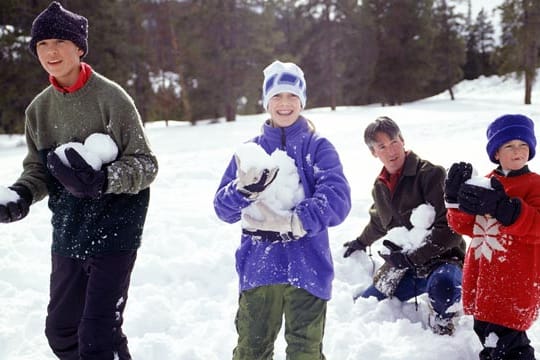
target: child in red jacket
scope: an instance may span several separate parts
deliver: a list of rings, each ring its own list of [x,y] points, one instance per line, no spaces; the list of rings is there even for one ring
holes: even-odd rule
[[[462,287],[464,312],[474,317],[474,329],[483,346],[479,359],[488,360],[535,360],[534,352],[526,333],[537,316],[540,300],[540,175],[529,170],[527,162],[535,156],[536,141],[533,121],[524,115],[504,115],[492,122],[487,129],[487,152],[491,161],[499,165],[488,174],[491,187],[482,186],[479,182],[467,182],[472,172],[472,165],[462,162],[451,165],[445,185],[445,194],[449,209],[447,215],[449,224],[455,231],[471,238],[464,265]]]

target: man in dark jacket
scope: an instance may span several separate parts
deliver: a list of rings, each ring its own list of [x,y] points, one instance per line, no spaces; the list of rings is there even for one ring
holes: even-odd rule
[[[343,257],[348,257],[357,250],[363,251],[378,239],[384,239],[389,230],[398,227],[413,228],[410,219],[411,214],[419,205],[426,204],[431,205],[435,212],[434,220],[426,237],[420,243],[418,247],[405,250],[400,246],[386,239],[382,243],[389,250],[381,254],[385,262],[375,274],[373,284],[363,292],[362,297],[374,296],[380,300],[393,296],[404,302],[423,293],[428,293],[432,313],[428,323],[434,332],[440,334],[452,334],[454,329],[453,321],[457,308],[453,305],[458,303],[461,297],[461,287],[462,267],[466,245],[462,237],[451,230],[447,224],[444,197],[444,184],[446,173],[444,169],[418,157],[414,152],[405,150],[403,137],[397,124],[389,117],[380,117],[367,126],[364,135],[365,142],[374,156],[380,159],[384,166],[381,172],[375,181],[372,193],[374,203],[370,209],[370,221],[359,236],[354,240],[343,244],[347,248]]]

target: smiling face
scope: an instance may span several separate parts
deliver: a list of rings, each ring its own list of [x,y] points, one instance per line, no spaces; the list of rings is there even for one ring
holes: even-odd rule
[[[282,92],[284,93],[279,93],[271,97],[268,104],[268,112],[271,117],[272,123],[274,127],[287,127],[293,124],[298,118],[302,109],[301,102],[298,96],[291,93]]]
[[[496,160],[498,160],[503,170],[518,170],[522,168],[528,161],[529,157],[529,147],[527,143],[521,140],[513,140],[503,144],[497,151],[494,156]]]
[[[80,69],[80,58],[84,53],[84,51],[76,46],[72,41],[60,39],[47,39],[37,42],[36,47],[38,58],[42,66],[49,75],[53,76],[60,85],[64,87],[72,86],[76,81],[78,77]]]
[[[403,167],[406,156],[403,139],[398,135],[392,138],[387,134],[383,132],[377,132],[375,136],[375,142],[372,144],[371,151],[374,157],[378,158],[383,164],[388,173],[393,174],[399,171]]]

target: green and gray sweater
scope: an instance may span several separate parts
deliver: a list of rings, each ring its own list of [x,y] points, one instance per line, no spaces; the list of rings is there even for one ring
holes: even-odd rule
[[[23,172],[15,184],[24,186],[31,192],[34,203],[49,195],[48,205],[52,212],[53,237],[52,248],[53,253],[69,257],[83,259],[93,255],[139,248],[149,201],[149,186],[158,174],[158,163],[149,146],[139,114],[130,96],[118,85],[94,71],[86,84],[75,93],[62,93],[50,85],[36,96],[26,110],[25,132],[28,152],[23,162]],[[92,133],[104,133],[110,135],[120,151],[116,160],[107,165],[107,188],[104,195],[97,199],[83,199],[72,196],[49,172],[46,166],[46,157],[49,151],[62,144],[75,141],[82,142]]]

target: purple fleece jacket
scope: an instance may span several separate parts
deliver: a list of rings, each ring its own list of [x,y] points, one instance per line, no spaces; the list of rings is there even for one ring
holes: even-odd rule
[[[306,197],[293,208],[307,233],[303,238],[291,241],[266,241],[254,238],[250,234],[242,233],[240,245],[236,252],[236,269],[238,273],[241,292],[256,287],[275,284],[287,284],[304,289],[320,299],[329,300],[331,296],[331,286],[334,275],[333,264],[329,244],[328,227],[340,224],[347,216],[351,208],[350,189],[348,182],[344,175],[341,163],[335,148],[326,138],[320,136],[311,129],[307,120],[301,116],[294,124],[286,128],[273,128],[267,121],[264,125],[263,134],[251,140],[261,146],[270,155],[276,148],[285,151],[295,162]],[[235,183],[237,167],[233,157],[226,170],[214,198],[214,208],[219,218],[228,223],[238,222],[241,218],[241,210],[250,204],[250,200],[237,191]]]

